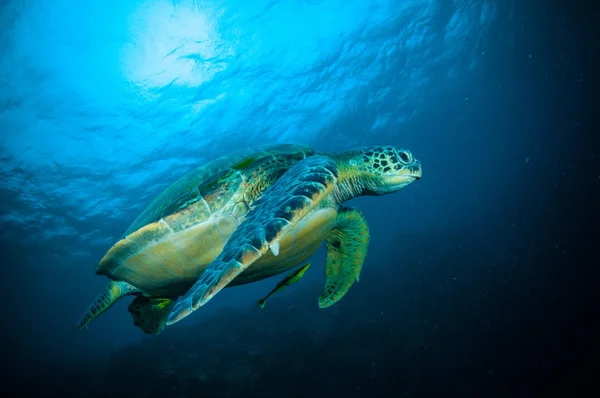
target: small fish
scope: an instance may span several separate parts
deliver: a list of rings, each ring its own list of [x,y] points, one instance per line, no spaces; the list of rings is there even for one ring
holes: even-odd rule
[[[268,295],[261,299],[257,302],[260,307],[264,308],[266,302],[269,297],[275,293],[284,289],[285,287],[298,282],[300,280],[311,264],[310,262],[291,273],[278,283],[275,287]]]

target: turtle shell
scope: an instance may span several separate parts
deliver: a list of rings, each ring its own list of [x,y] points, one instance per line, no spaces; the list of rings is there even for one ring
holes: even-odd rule
[[[96,273],[113,279],[126,281],[149,295],[161,297],[174,297],[184,292],[195,282],[206,267],[220,252],[231,235],[243,220],[252,205],[266,188],[296,162],[315,153],[308,147],[287,144],[252,148],[239,151],[212,161],[186,174],[160,194],[136,219],[117,243],[111,247],[99,264]]]

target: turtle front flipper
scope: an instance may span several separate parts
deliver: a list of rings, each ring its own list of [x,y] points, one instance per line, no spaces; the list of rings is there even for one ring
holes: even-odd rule
[[[185,295],[179,298],[167,320],[168,325],[175,323],[187,316],[207,302],[238,275],[257,260],[271,248],[274,255],[279,254],[279,242],[286,232],[291,228],[322,200],[329,195],[337,180],[337,166],[333,160],[324,156],[311,156],[297,163],[289,169],[265,191],[262,197],[255,202],[255,206],[248,214],[242,223],[231,236],[220,254],[202,274],[199,279]]]
[[[156,335],[162,331],[166,325],[166,320],[175,302],[173,300],[166,298],[149,298],[142,296],[137,296],[129,306],[128,309],[134,320],[134,324],[144,331],[143,332],[147,334]]]
[[[77,331],[87,327],[88,324],[95,318],[107,310],[118,300],[123,296],[139,292],[138,289],[126,282],[122,281],[110,281],[103,292],[102,292],[88,308],[86,312],[82,317],[76,327]]]
[[[335,225],[326,238],[326,247],[327,251],[325,271],[326,275],[326,284],[324,292],[319,296],[319,307],[324,308],[328,307],[339,301],[347,292],[354,282],[358,281],[369,243],[369,232],[367,224],[363,216],[359,210],[348,207],[340,207]]]

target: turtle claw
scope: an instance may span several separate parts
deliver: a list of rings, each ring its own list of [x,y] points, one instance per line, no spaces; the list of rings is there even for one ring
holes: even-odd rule
[[[270,245],[270,249],[274,256],[278,256],[280,248],[280,244],[279,241],[276,241]]]

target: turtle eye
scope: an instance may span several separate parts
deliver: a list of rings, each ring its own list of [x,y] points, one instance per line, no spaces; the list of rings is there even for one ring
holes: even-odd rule
[[[406,151],[400,151],[399,154],[400,159],[404,162],[407,163],[410,161],[410,154]]]

